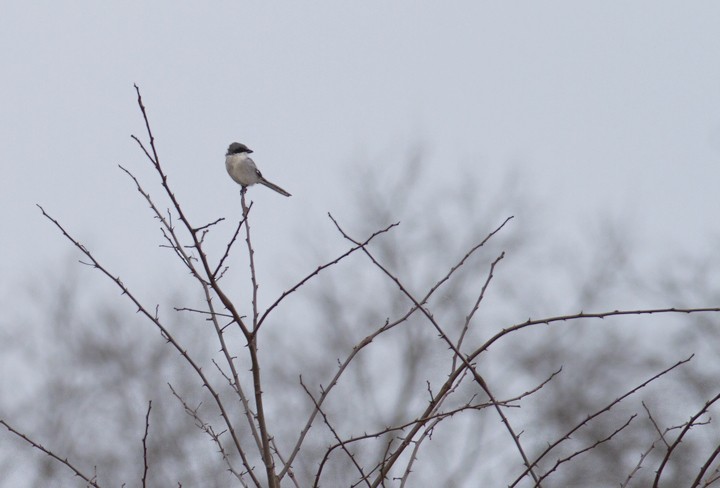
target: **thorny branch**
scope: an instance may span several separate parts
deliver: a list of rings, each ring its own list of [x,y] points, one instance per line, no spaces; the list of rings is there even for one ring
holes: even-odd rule
[[[679,445],[690,429],[696,425],[699,418],[706,413],[710,406],[711,406],[720,399],[720,393],[708,401],[707,401],[701,409],[693,415],[685,426],[681,431],[675,441],[670,445],[657,470],[653,484],[653,488],[657,488],[659,484],[663,471],[667,464],[673,452]],[[696,481],[699,485],[699,481],[702,477],[704,470],[701,470]]]
[[[28,436],[19,431],[5,421],[0,418],[0,425],[2,425],[13,434],[22,439],[33,447],[41,451],[48,456],[66,466],[90,486],[94,488],[100,488],[96,481],[95,477],[90,477],[84,474],[70,462],[67,458],[63,459],[50,450],[33,440]]]
[[[148,467],[147,437],[148,438],[150,423],[150,414],[152,406],[152,401],[148,401],[148,407],[145,419],[145,427],[144,434],[142,439],[143,453],[143,464],[142,487],[144,488],[146,487]]]

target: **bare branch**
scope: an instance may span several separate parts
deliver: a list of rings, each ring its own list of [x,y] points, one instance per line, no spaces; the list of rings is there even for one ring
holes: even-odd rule
[[[273,450],[278,457],[281,463],[286,464],[286,460],[279,451],[274,438],[271,438],[271,442]],[[296,478],[294,471],[290,468],[288,471],[288,476],[291,480],[293,484],[296,488],[300,488],[299,482]]]
[[[710,468],[714,462],[716,458],[720,455],[720,443],[716,448],[708,457],[706,461],[701,468],[695,480],[691,486],[691,488],[694,488],[700,485],[705,474]],[[709,480],[702,486],[709,486],[710,482]]]
[[[371,235],[362,243],[350,248],[348,251],[331,261],[318,267],[318,268],[309,274],[288,290],[284,291],[276,301],[270,305],[260,318],[258,322],[258,327],[260,327],[269,313],[280,304],[282,300],[306,283],[311,279],[316,276],[322,271],[338,263],[342,260],[369,243],[377,236],[387,232],[400,224],[398,223],[393,223],[381,230],[375,232]]]
[[[494,270],[499,261],[503,259],[505,255],[503,251],[491,264],[487,277],[482,287],[479,295],[470,312],[467,316],[459,338],[457,342],[457,348],[461,349],[463,341],[468,330],[472,319],[479,308],[479,306],[485,295],[485,293],[494,275]],[[456,369],[458,356],[454,356],[452,363],[452,370]]]
[[[144,468],[141,483],[142,481],[142,487],[146,488],[146,484],[148,468],[148,463],[147,440],[149,431],[150,421],[149,422],[151,407],[152,409],[152,401],[148,401],[148,407],[145,419],[145,427],[144,434],[142,439],[143,453],[143,464]]]
[[[195,421],[195,425],[209,436],[220,452],[221,456],[227,467],[229,472],[233,474],[243,486],[247,488],[248,486],[243,477],[244,473],[238,473],[233,465],[229,455],[219,437],[225,432],[216,433],[213,427],[207,422],[201,418],[199,411],[200,405],[196,408],[191,408],[185,401],[176,391],[171,384],[167,383],[173,395],[179,401],[187,415]],[[246,469],[250,466],[250,462],[243,449],[239,453]],[[245,471],[250,474],[250,471]]]
[[[659,440],[665,444],[666,448],[670,447],[666,440],[664,434],[668,431],[662,432],[644,401],[641,403],[646,412],[651,423],[659,435]]]
[[[137,308],[137,310],[150,320],[160,331],[163,337],[174,347],[197,374],[214,399],[229,430],[238,451],[242,450],[240,442],[227,412],[221,400],[219,395],[212,386],[200,367],[182,346],[177,342],[169,331],[158,319],[145,308],[135,296],[122,282],[119,277],[113,276],[87,249],[68,233],[60,223],[49,215],[45,211],[40,205],[38,205],[44,216],[52,222],[70,242],[72,242],[90,261],[94,268],[98,269],[112,281],[121,289],[123,295],[127,296]],[[257,486],[261,486],[248,464],[247,468],[250,475]]]
[[[512,332],[536,325],[543,324],[549,324],[557,322],[569,322],[581,319],[594,318],[603,319],[609,317],[632,315],[642,315],[665,314],[675,313],[682,314],[711,313],[716,313],[720,312],[720,307],[678,308],[671,308],[646,309],[628,310],[618,310],[606,312],[590,313],[581,312],[574,314],[538,319],[529,319],[525,322],[508,327],[503,329],[485,342],[482,346],[475,350],[469,357],[473,358],[486,350],[498,340]]]
[[[218,275],[225,261],[229,256],[229,254],[234,243],[235,243],[241,229],[246,220],[247,216],[245,215],[239,222],[237,227],[232,237],[228,243],[225,251],[214,271],[212,272],[212,276],[219,280],[221,276]],[[252,206],[252,202],[248,209],[248,213]]]
[[[216,219],[216,220],[202,226],[193,229],[197,232],[203,231],[225,220],[225,217],[221,217]]]
[[[100,488],[96,480],[96,476],[90,477],[84,474],[70,462],[67,458],[63,459],[50,450],[33,440],[28,436],[20,432],[10,425],[5,420],[0,419],[0,424],[4,426],[9,431],[29,444],[33,447],[41,451],[50,457],[56,460],[67,467],[76,474],[75,475],[82,479],[90,486],[94,488]]]
[[[279,488],[279,479],[276,474],[274,457],[272,456],[270,440],[271,436],[267,428],[263,404],[263,394],[260,365],[257,355],[257,342],[258,314],[257,302],[258,294],[258,286],[254,258],[254,251],[251,241],[250,223],[248,219],[249,208],[246,204],[245,196],[247,187],[242,187],[241,194],[241,201],[245,223],[245,230],[248,253],[252,287],[252,307],[253,311],[252,324],[252,330],[248,344],[248,350],[250,354],[252,366],[251,370],[253,381],[256,412],[256,419],[260,433],[262,458],[266,468],[269,488]]]
[[[556,441],[552,443],[533,461],[531,465],[522,472],[510,486],[512,488],[516,486],[528,473],[530,468],[535,466],[550,452],[561,443],[570,438],[572,434],[581,428],[593,419],[610,410],[611,408],[657,379],[684,364],[689,362],[695,355],[692,355],[686,359],[681,360],[650,378],[616,399],[601,409],[590,415],[563,435]]]
[[[673,452],[693,426],[697,425],[696,422],[701,416],[705,414],[710,406],[720,399],[720,393],[708,401],[707,401],[703,407],[696,413],[692,416],[686,425],[682,430],[674,442],[667,451],[656,472],[656,475],[653,484],[653,488],[657,488],[664,469],[668,462]],[[700,478],[704,472],[705,471],[701,471]]]
[[[564,458],[558,459],[553,467],[549,471],[542,475],[535,485],[536,488],[540,486],[540,482],[546,478],[552,473],[562,464],[571,460],[577,456],[589,451],[601,444],[610,440],[617,434],[626,428],[633,421],[637,414],[633,414],[624,424],[607,436],[584,448],[579,450]]]
[[[300,379],[300,383],[306,393],[310,398],[321,415],[325,424],[331,432],[343,451],[344,451],[360,474],[360,480],[365,482],[369,488],[370,485],[368,479],[362,468],[357,462],[354,455],[348,450],[345,444],[340,438],[337,432],[330,422],[327,416],[312,394],[305,385],[301,376]]]

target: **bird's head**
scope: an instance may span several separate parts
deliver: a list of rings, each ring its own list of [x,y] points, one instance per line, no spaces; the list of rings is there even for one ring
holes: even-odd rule
[[[246,153],[251,153],[254,152],[245,145],[237,142],[232,142],[228,148],[227,155]]]

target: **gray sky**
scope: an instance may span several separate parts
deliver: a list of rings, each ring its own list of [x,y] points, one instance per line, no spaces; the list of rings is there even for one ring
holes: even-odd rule
[[[170,181],[197,223],[239,215],[238,189],[225,173],[223,162],[227,143],[236,140],[250,145],[265,176],[294,193],[290,200],[263,189],[253,189],[257,238],[268,259],[288,253],[298,229],[321,240],[337,238],[325,214],[349,212],[346,196],[356,183],[345,175],[352,164],[399,165],[409,150],[421,143],[439,176],[450,182],[458,170],[472,171],[491,188],[510,167],[518,167],[528,189],[546,210],[548,229],[576,234],[607,214],[633,226],[641,247],[652,249],[705,249],[710,236],[717,235],[720,201],[720,3],[648,1],[447,2],[268,2],[5,2],[0,20],[0,107],[1,198],[0,271],[5,299],[17,283],[56,269],[70,255],[68,246],[33,205],[39,202],[111,266],[135,284],[175,267],[169,253],[154,249],[160,238],[143,202],[116,164],[127,166],[155,190],[158,184],[129,135],[145,136],[132,85],[140,84]]]
[[[40,203],[148,304],[161,303],[189,277],[170,251],[157,248],[162,239],[150,212],[118,164],[132,170],[155,196],[161,196],[158,180],[129,134],[146,138],[132,83],[141,87],[164,166],[173,189],[196,226],[225,216],[231,223],[240,216],[238,188],[224,171],[224,152],[232,140],[248,144],[265,176],[294,194],[288,199],[263,188],[252,188],[254,241],[262,280],[261,303],[269,300],[292,279],[316,267],[318,246],[346,248],[325,215],[330,211],[353,230],[358,182],[353,168],[360,164],[380,173],[397,175],[409,153],[422,147],[432,177],[447,184],[427,188],[439,202],[454,197],[443,193],[475,174],[481,193],[497,194],[508,171],[515,170],[538,214],[518,215],[512,226],[542,228],[551,252],[559,253],[597,231],[601,221],[613,218],[630,228],[638,259],[716,253],[720,224],[720,2],[618,1],[452,1],[277,2],[75,1],[4,2],[0,11],[0,161],[4,171],[0,183],[0,333],[9,331],[37,311],[22,292],[26,283],[56,283],[66,275],[72,247],[34,206]],[[89,296],[102,292],[121,300],[115,287],[99,274],[74,265]],[[230,224],[215,231],[211,245],[222,246]],[[6,382],[20,384],[22,375],[5,369]],[[547,302],[567,313],[577,304]],[[540,287],[549,279],[526,269]],[[516,211],[511,200],[497,223]]]

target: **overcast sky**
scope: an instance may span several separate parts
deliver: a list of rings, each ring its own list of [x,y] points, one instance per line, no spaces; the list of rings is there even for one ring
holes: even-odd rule
[[[544,207],[548,227],[578,233],[605,215],[627,222],[647,248],[703,249],[720,226],[720,3],[649,1],[421,2],[412,1],[320,2],[60,2],[54,1],[4,2],[0,19],[0,153],[4,177],[0,179],[2,301],[11,301],[18,283],[58,270],[71,254],[68,245],[41,215],[35,204],[40,203],[118,272],[158,277],[172,259],[156,262],[141,251],[160,242],[155,224],[118,163],[139,174],[154,191],[158,184],[129,134],[145,135],[132,84],[140,84],[171,184],[197,223],[240,215],[237,189],[222,165],[227,144],[237,140],[250,146],[264,175],[294,194],[289,200],[263,188],[253,189],[257,237],[269,256],[290,252],[289,236],[316,233],[319,239],[338,238],[325,217],[328,211],[344,214],[356,182],[347,176],[352,165],[366,164],[382,172],[385,165],[400,166],[409,151],[421,144],[438,177],[452,182],[454,176],[470,170],[486,186],[498,185],[508,169],[517,167],[530,193]]]
[[[638,260],[649,256],[655,263],[717,253],[720,234],[720,3],[716,1],[492,1],[462,0],[439,2],[368,0],[362,2],[128,1],[32,1],[2,2],[0,17],[0,340],[12,335],[39,347],[21,328],[45,307],[44,301],[29,302],[28,283],[61,283],[73,269],[90,301],[99,293],[131,308],[107,279],[70,261],[80,257],[35,206],[41,204],[148,304],[162,303],[190,279],[169,250],[157,248],[162,241],[156,221],[119,164],[136,174],[165,208],[157,179],[130,134],[147,140],[133,85],[140,86],[169,182],[195,226],[226,217],[209,241],[219,248],[241,214],[238,187],[226,174],[223,157],[230,142],[247,143],[264,175],[293,194],[288,199],[265,188],[251,188],[254,241],[261,278],[261,301],[266,303],[291,282],[324,261],[316,251],[323,246],[347,247],[326,217],[330,211],[351,229],[358,229],[358,167],[398,178],[408,155],[420,149],[429,167],[426,194],[441,203],[456,197],[453,189],[475,180],[480,197],[468,214],[486,212],[510,171],[522,182],[524,203],[513,194],[492,221],[498,224],[528,202],[533,213],[517,214],[510,227],[542,229],[547,255],[561,255],[571,242],[592,242],[601,222],[611,220],[628,229]],[[11,399],[30,384],[14,371],[11,355],[0,361],[0,384]],[[556,312],[578,313],[575,303],[546,302]],[[550,275],[532,275],[536,289],[563,272],[550,269]],[[646,306],[629,296],[612,308]],[[400,210],[387,209],[391,220],[405,220]],[[709,307],[716,304],[691,302],[664,305]],[[683,288],[681,300],[701,294]],[[38,363],[23,358],[25,367],[34,372]],[[567,297],[548,285],[559,302]],[[402,212],[425,210],[411,204]],[[460,234],[464,221],[452,222]],[[530,311],[514,310],[525,320]]]

